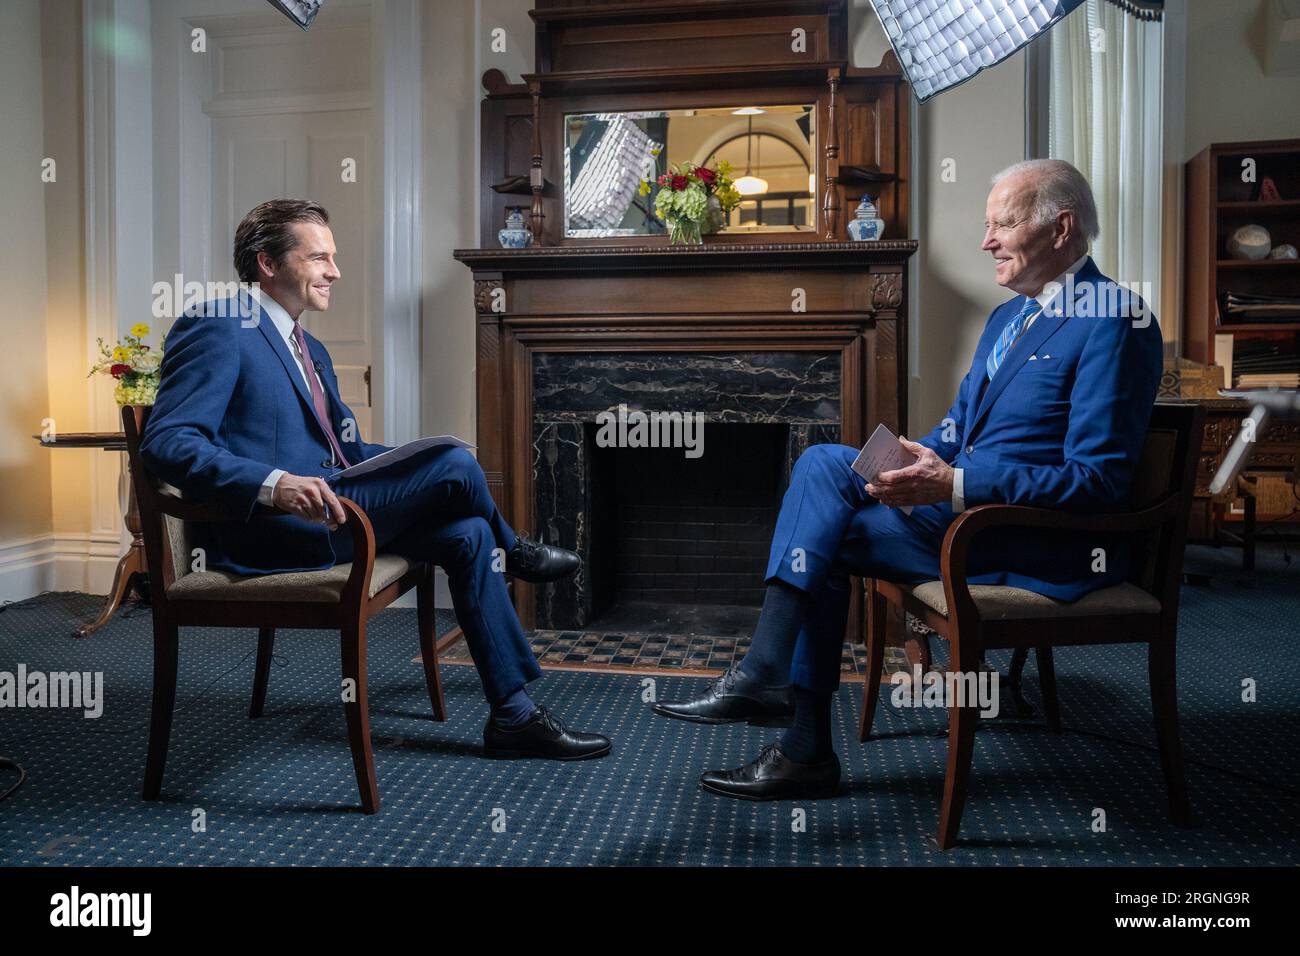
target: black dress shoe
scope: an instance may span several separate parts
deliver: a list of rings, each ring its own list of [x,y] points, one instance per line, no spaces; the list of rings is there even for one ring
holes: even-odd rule
[[[566,577],[574,573],[581,567],[582,559],[576,552],[539,542],[528,537],[525,533],[518,532],[516,546],[507,554],[506,571],[519,579],[533,583],[543,583]]]
[[[705,772],[700,779],[704,790],[720,795],[755,801],[785,799],[820,799],[834,796],[838,788],[841,773],[839,761],[833,752],[824,760],[811,764],[800,764],[789,759],[781,750],[778,743],[774,742],[763,749],[759,756],[749,764],[733,770]]]
[[[516,728],[501,727],[490,717],[484,730],[484,754],[489,757],[504,758],[536,757],[559,760],[579,760],[601,757],[611,750],[611,741],[604,736],[567,730],[558,718],[539,705],[530,719]]]
[[[760,684],[733,665],[726,673],[717,679],[701,697],[685,702],[661,702],[653,705],[653,712],[662,716],[705,724],[715,724],[747,721],[758,726],[789,726],[793,719],[794,705],[791,686],[775,687]]]

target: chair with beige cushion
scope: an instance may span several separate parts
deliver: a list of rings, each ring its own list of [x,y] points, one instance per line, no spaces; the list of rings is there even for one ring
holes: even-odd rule
[[[1148,668],[1159,749],[1173,821],[1185,827],[1190,815],[1177,722],[1175,650],[1181,569],[1205,410],[1195,403],[1161,403],[1153,408],[1147,439],[1135,473],[1132,512],[1092,515],[998,504],[976,506],[960,514],[946,532],[940,555],[942,579],[911,586],[872,578],[864,581],[868,615],[866,676],[859,739],[868,740],[879,695],[888,603],[903,609],[950,642],[949,669],[966,675],[977,672],[987,650],[1013,648],[1012,676],[1017,680],[1029,649],[1035,649],[1049,729],[1060,732],[1051,649],[1057,646],[1130,643],[1148,644]],[[1121,533],[1136,543],[1129,581],[1092,592],[1072,604],[1022,589],[967,583],[967,559],[976,536],[988,530],[1021,527],[1088,533]],[[962,706],[949,706],[948,758],[938,835],[938,844],[946,850],[956,842],[968,786],[979,705],[967,699]]]
[[[250,718],[263,713],[276,628],[336,630],[340,632],[343,685],[333,690],[343,701],[352,755],[363,811],[376,813],[379,803],[368,717],[366,670],[366,627],[369,619],[411,588],[416,588],[419,641],[425,678],[436,721],[447,717],[436,655],[459,634],[454,631],[438,642],[435,625],[434,566],[390,554],[376,554],[374,533],[366,514],[351,500],[340,497],[352,537],[355,560],[326,570],[245,576],[218,570],[197,570],[187,526],[194,522],[229,521],[229,517],[217,509],[190,502],[146,472],[139,456],[139,445],[150,410],[149,406],[124,406],[122,414],[132,479],[138,502],[148,567],[154,630],[153,702],[143,798],[157,799],[161,788],[175,701],[180,627],[251,627],[259,632]]]

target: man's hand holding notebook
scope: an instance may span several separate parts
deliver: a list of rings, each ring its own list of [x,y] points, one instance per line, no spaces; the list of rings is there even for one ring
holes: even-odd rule
[[[881,473],[906,467],[917,460],[917,456],[905,448],[891,430],[882,424],[877,427],[851,466],[852,470],[865,479],[869,484],[874,482]],[[900,510],[909,515],[912,511],[912,505],[900,506]]]

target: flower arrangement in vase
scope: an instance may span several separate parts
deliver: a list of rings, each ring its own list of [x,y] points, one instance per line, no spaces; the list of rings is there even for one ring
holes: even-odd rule
[[[150,333],[149,325],[136,322],[111,350],[102,339],[97,339],[102,357],[91,369],[87,377],[99,373],[111,375],[116,381],[113,397],[119,406],[130,404],[153,405],[159,387],[163,342],[161,337],[156,351],[141,340]]]
[[[675,164],[656,180],[659,188],[654,203],[656,215],[667,224],[670,244],[703,243],[702,235],[715,233],[725,227],[726,216],[740,204],[741,196],[734,186],[731,164],[724,160],[713,169],[691,163]],[[642,179],[639,192],[643,196],[648,195],[652,188],[648,179]]]

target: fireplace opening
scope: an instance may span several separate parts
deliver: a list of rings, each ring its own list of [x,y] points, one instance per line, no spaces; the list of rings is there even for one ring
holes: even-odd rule
[[[591,551],[588,570],[594,624],[606,629],[748,635],[762,602],[769,547],[785,484],[790,427],[784,424],[713,423],[704,425],[703,455],[690,459],[682,448],[597,448],[593,440],[595,425],[588,425],[591,453]]]

